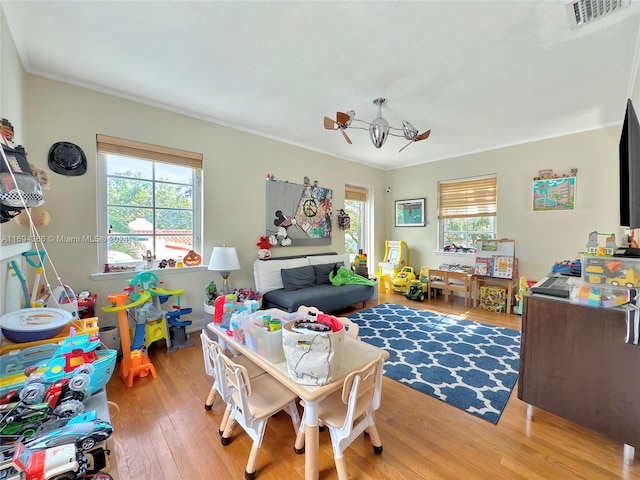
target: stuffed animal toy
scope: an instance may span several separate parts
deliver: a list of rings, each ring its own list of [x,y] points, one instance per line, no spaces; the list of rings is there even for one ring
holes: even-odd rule
[[[259,248],[258,254],[258,258],[263,260],[267,259],[271,257],[271,253],[270,248],[271,250],[272,245],[267,236],[261,236],[257,245]]]
[[[282,247],[291,245],[292,241],[288,236],[287,228],[280,226],[277,231],[275,235],[271,235],[269,238],[270,243],[273,245],[277,245],[279,243]]]

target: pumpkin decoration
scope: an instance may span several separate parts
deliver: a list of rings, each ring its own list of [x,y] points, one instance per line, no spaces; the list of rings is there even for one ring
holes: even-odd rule
[[[186,266],[196,266],[200,265],[202,261],[202,257],[193,250],[190,250],[187,255],[183,258],[183,264]]]

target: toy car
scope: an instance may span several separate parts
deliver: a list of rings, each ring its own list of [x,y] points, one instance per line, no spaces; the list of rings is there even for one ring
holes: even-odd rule
[[[413,280],[415,280],[415,273],[413,267],[404,266],[398,274],[393,280],[393,291],[397,293],[405,293],[408,288]]]
[[[47,403],[41,403],[34,405],[27,405],[22,402],[17,402],[8,404],[0,405],[0,435],[22,435],[25,437],[33,436],[40,424],[48,420],[51,415],[51,406]]]
[[[425,299],[425,295],[428,290],[428,281],[417,280],[413,280],[410,285],[405,294],[407,299],[416,300],[423,302]]]
[[[75,444],[78,449],[82,451],[88,451],[92,449],[100,442],[109,438],[113,431],[113,427],[110,423],[99,420],[94,421],[68,424],[61,428],[39,435],[33,436],[24,446],[33,451],[40,450],[67,444]]]
[[[12,460],[0,463],[0,478],[8,480],[21,480],[25,479],[34,480],[73,480],[80,479],[109,480],[113,478],[108,474],[92,470],[105,463],[109,453],[105,451],[99,452],[99,456],[103,456],[104,460],[93,458],[94,465],[90,465],[90,463],[83,453],[77,451],[73,443],[36,451],[29,450],[23,443],[18,443],[15,449]]]

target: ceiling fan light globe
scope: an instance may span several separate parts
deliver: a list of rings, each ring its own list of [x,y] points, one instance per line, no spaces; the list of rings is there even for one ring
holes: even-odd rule
[[[381,148],[384,144],[388,136],[389,128],[389,123],[383,118],[379,117],[370,123],[369,128],[370,137],[372,142],[376,148]]]

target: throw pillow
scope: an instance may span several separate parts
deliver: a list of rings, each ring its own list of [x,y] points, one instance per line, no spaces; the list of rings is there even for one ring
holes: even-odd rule
[[[297,267],[299,268],[282,269],[281,273],[283,285],[285,289],[290,291],[309,287],[315,285],[316,281],[315,272],[313,266],[309,265],[310,266]]]
[[[329,274],[333,269],[336,264],[343,265],[342,261],[341,262],[333,263],[315,265],[312,266],[315,272],[316,280],[316,284],[329,284],[330,282],[329,278]]]

